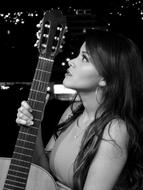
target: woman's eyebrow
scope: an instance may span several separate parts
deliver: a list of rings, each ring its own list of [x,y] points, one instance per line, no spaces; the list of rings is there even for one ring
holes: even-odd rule
[[[89,55],[90,54],[86,51],[82,51],[82,53]]]

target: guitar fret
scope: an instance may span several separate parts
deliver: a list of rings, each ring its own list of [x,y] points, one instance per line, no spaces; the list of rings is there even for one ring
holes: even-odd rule
[[[45,88],[44,92],[43,89],[36,90],[36,88],[34,91],[34,88],[31,88],[29,98],[30,98],[41,101],[42,100],[46,101],[45,100],[47,92],[46,87]],[[29,102],[30,104],[33,102]],[[44,105],[43,103],[42,108]]]
[[[27,142],[35,145],[35,143],[34,142],[30,142],[26,140],[21,139],[17,138],[19,139],[16,139],[24,142]]]
[[[23,155],[21,156],[31,157],[31,155],[21,154],[23,153],[18,153],[14,151],[13,153],[17,155]]]
[[[26,161],[21,159],[16,158],[14,159],[13,159],[11,163],[13,163],[17,165],[29,166],[31,164],[30,161]]]
[[[24,148],[24,149],[21,147],[15,147],[15,152],[14,153],[26,155],[32,155],[34,150],[31,149],[31,150]]]
[[[6,182],[8,185],[8,182],[12,182],[25,185],[25,182],[23,182],[11,179],[7,179]]]
[[[17,183],[19,184],[11,184],[7,183],[6,186],[7,188],[11,188],[15,190],[23,189],[24,190],[25,189],[25,184],[23,185],[24,184]],[[21,186],[18,185],[20,184]]]
[[[19,165],[19,166],[12,164],[10,166],[10,170],[9,174],[13,174],[15,176],[27,177],[29,172],[29,167],[23,167]]]
[[[30,101],[42,103],[46,103],[44,101],[36,100],[31,98],[27,99]]]
[[[29,150],[33,151],[33,149],[24,147],[22,146],[15,145],[15,147],[20,148],[27,150]]]
[[[43,87],[46,87],[48,85],[48,81],[47,83],[46,80],[43,79],[47,79],[48,76],[47,76],[45,72],[45,76],[44,74],[41,79],[40,75],[38,80],[37,76],[35,80],[35,77],[33,80],[34,84],[33,82],[31,87],[34,87],[32,86],[37,87],[38,85],[38,88]],[[43,85],[44,85],[45,86],[43,86]]]
[[[34,154],[28,155],[22,153],[18,153],[14,151],[13,154],[13,158],[18,158],[23,159],[30,162],[31,160],[32,162],[32,155]]]
[[[20,170],[10,169],[9,172],[10,175],[15,175],[13,176],[21,175],[22,178],[25,174],[25,177],[27,177],[27,172],[21,171]]]
[[[19,178],[21,180],[26,180],[28,178],[24,177],[17,176],[10,174],[8,174],[8,179],[11,178],[11,179],[14,178],[14,179],[17,178],[15,179]]]
[[[12,163],[11,166],[18,167],[16,168],[21,168],[26,170],[30,167],[23,166],[21,165],[17,165]],[[11,167],[11,169],[12,169],[12,168]]]
[[[37,98],[37,95],[41,95],[40,96],[43,94],[44,96],[46,91],[47,93],[47,88],[48,84],[44,84],[44,86],[40,84],[36,83],[38,84],[33,85],[30,90],[30,92],[33,94],[29,94],[36,97],[36,98],[33,99],[39,100]],[[37,87],[38,85],[38,89]],[[32,96],[30,96],[30,97],[31,97]],[[43,98],[42,99],[43,101]]]
[[[39,56],[39,59],[49,61],[54,62],[54,60],[53,59],[49,59],[44,57]]]
[[[37,128],[34,126],[30,126],[30,130],[33,129],[34,129],[37,134]],[[25,131],[26,130],[28,129],[24,127]],[[34,132],[33,131],[33,133],[34,133]]]
[[[24,139],[25,141],[25,139],[29,141],[35,142],[36,140],[36,136],[32,135],[28,134],[30,135],[26,134],[20,132],[19,134],[19,138],[22,139]]]
[[[37,128],[33,125],[34,126],[30,126],[30,128],[23,127],[22,130],[22,131],[27,132],[28,131],[29,133],[29,131],[34,134],[34,133],[37,134]]]
[[[40,80],[34,79],[33,80],[33,81],[38,82],[43,84],[47,84],[48,83]]]
[[[39,90],[30,89],[30,91],[37,92],[42,94],[46,94],[46,92],[38,91]]]
[[[20,189],[23,190],[26,188],[24,187],[20,187],[15,185],[9,184],[7,184],[4,186],[9,189],[8,190],[10,189],[9,188],[12,188],[11,190],[15,189],[14,190],[15,190],[16,190],[15,188],[18,188],[17,189],[18,190]],[[5,188],[3,189],[5,190]]]
[[[33,98],[35,97],[30,98],[32,99],[28,99],[28,101],[31,101],[31,106],[34,110],[34,106],[36,109],[37,107],[39,111],[43,106],[45,103],[45,101],[39,101],[41,100],[38,101]],[[37,98],[37,97],[36,96],[36,98]],[[40,98],[41,98],[41,97],[40,96]]]
[[[34,135],[29,133],[23,132],[19,132],[20,134],[29,135],[35,137],[37,137],[37,135]]]
[[[34,109],[32,110],[40,113],[42,113],[42,111],[40,110]]]
[[[23,139],[19,139],[18,137],[16,144],[19,146],[23,146],[30,149],[34,149],[35,145],[35,143],[34,142],[30,142]]]
[[[36,69],[36,71],[39,71],[43,73],[48,73],[48,74],[52,72],[50,72],[42,69]],[[41,82],[41,81],[40,80],[40,82]],[[47,83],[46,82],[46,84],[47,84]]]

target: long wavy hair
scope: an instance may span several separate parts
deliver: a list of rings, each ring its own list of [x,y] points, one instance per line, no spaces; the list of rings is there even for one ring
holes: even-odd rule
[[[103,93],[103,100],[97,111],[95,115],[95,119],[88,127],[82,139],[80,150],[78,154],[74,163],[73,190],[82,190],[86,179],[89,168],[99,148],[100,144],[103,139],[103,133],[106,126],[114,119],[122,119],[126,124],[127,129],[129,136],[128,152],[128,156],[127,161],[116,184],[114,188],[116,190],[139,190],[143,189],[143,125],[142,121],[143,113],[143,66],[141,53],[135,43],[130,39],[121,34],[116,34],[110,31],[104,31],[99,29],[97,30],[92,30],[86,34],[85,38],[86,46],[87,51],[89,52],[92,58],[99,73],[103,77],[106,82],[106,86],[102,89]],[[83,112],[84,108],[81,102],[77,109],[73,111],[72,117],[71,117],[63,123],[59,125],[58,129],[57,134],[61,133]],[[96,116],[100,110],[104,110],[99,119]],[[95,61],[98,57],[99,61]]]

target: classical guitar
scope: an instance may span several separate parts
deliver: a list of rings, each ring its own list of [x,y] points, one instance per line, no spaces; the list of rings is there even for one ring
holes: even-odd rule
[[[63,41],[65,36],[64,35],[67,29],[66,24],[66,18],[60,10],[51,10],[45,12],[42,20],[39,25],[40,25],[40,29],[38,33],[38,40],[36,44],[39,51],[38,62],[34,76],[31,86],[28,98],[28,104],[32,107],[33,111],[34,121],[34,125],[29,128],[21,125],[19,131],[15,147],[13,153],[12,158],[0,158],[0,190],[46,190],[56,190],[57,188],[55,181],[52,177],[47,171],[40,167],[32,163],[32,158],[35,147],[38,130],[41,124],[44,108],[45,106],[47,91],[48,84],[52,70],[53,65],[55,56],[60,52]]]

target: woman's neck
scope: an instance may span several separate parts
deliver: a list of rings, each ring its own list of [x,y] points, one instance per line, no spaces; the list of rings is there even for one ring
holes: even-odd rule
[[[95,119],[95,114],[97,110],[100,105],[100,97],[96,97],[95,92],[92,92],[88,93],[80,93],[80,97],[82,101],[84,107],[84,111],[82,115],[83,119],[87,120],[91,120],[91,121]]]

